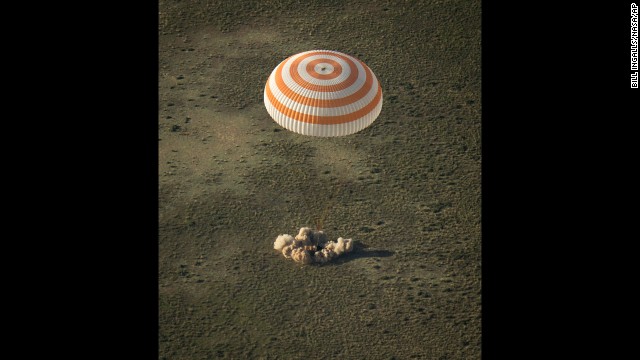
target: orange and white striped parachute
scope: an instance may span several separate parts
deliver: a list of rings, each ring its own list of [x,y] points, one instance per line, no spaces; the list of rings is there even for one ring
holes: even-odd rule
[[[382,106],[382,89],[376,77],[369,67],[358,59],[343,53],[327,50],[313,50],[294,55],[281,62],[273,71],[267,81],[264,92],[264,103],[269,114],[278,124],[289,130],[305,135],[330,137],[353,134],[369,126],[380,114]]]

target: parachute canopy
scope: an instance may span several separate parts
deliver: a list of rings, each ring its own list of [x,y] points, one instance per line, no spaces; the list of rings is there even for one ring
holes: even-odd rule
[[[380,115],[382,104],[382,89],[376,77],[369,67],[358,59],[343,53],[327,50],[312,50],[293,55],[280,63],[273,71],[267,81],[264,92],[264,103],[269,114],[278,124],[291,131],[305,135],[330,137],[353,134],[369,126]]]

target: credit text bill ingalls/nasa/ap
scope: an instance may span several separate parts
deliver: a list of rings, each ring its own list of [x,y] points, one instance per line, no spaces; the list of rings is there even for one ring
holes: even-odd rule
[[[638,23],[638,7],[635,3],[631,3],[631,72],[631,88],[638,88]]]

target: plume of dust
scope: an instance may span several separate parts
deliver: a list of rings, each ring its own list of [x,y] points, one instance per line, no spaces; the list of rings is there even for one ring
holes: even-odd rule
[[[305,264],[318,263],[325,263],[330,261],[345,253],[350,253],[353,249],[353,240],[340,237],[335,241],[327,241],[327,236],[323,231],[310,229],[312,228],[304,227],[299,230],[298,235],[294,237],[288,234],[279,235],[274,242],[274,249],[282,252],[285,258],[290,258],[297,262]]]

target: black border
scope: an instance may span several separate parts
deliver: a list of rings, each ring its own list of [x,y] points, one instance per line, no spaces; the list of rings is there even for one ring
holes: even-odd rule
[[[77,219],[85,229],[80,241],[87,268],[81,270],[84,280],[75,286],[76,296],[87,301],[78,302],[78,343],[88,350],[89,357],[151,359],[158,359],[158,134],[158,2],[134,2],[122,7],[97,7],[74,30],[86,32],[81,38],[84,44],[78,51],[83,69],[74,71],[81,86],[77,88],[85,116],[81,121],[80,131],[75,133],[77,158],[83,160],[76,167],[74,176],[83,180],[82,190],[77,189],[77,201],[83,204]]]
[[[618,215],[635,187],[628,187],[627,165],[634,162],[638,99],[639,89],[630,89],[630,1],[600,6],[585,4],[545,5],[529,3],[505,4],[482,1],[482,275],[482,357],[486,359],[525,357],[545,358],[586,353],[592,356],[604,349],[609,357],[620,348],[610,345],[608,330],[617,327],[601,324],[602,313],[618,312],[618,299],[596,289],[612,286],[620,275],[608,273],[625,263],[623,251],[609,247],[622,220],[608,218]]]

